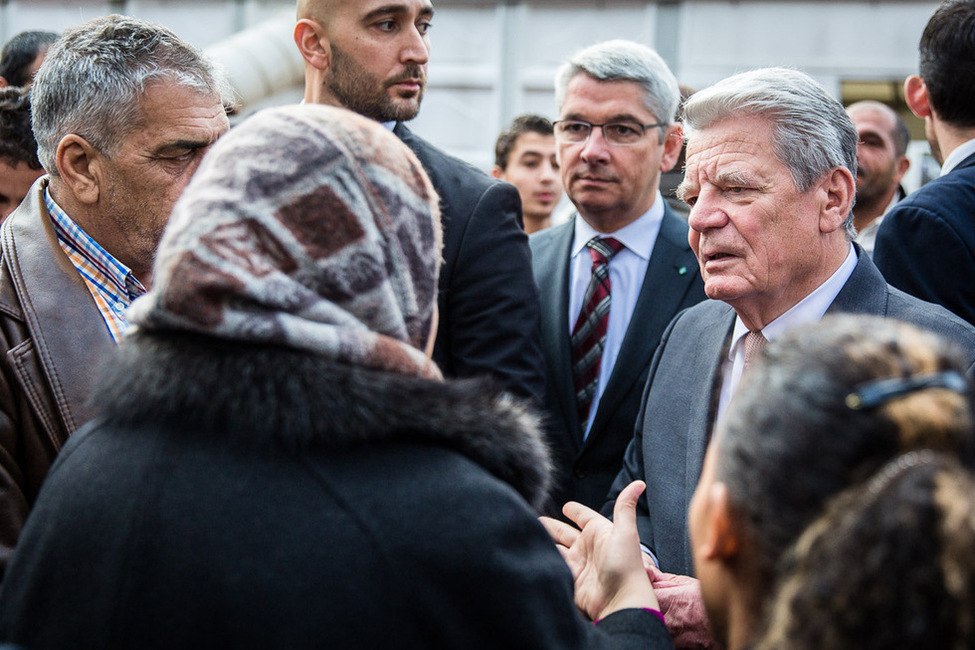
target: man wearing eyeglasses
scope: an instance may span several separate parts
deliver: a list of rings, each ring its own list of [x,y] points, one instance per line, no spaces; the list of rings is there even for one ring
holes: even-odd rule
[[[664,329],[675,313],[706,298],[689,241],[687,224],[673,213],[658,191],[660,173],[671,169],[680,152],[683,134],[674,119],[679,99],[678,83],[662,59],[652,49],[628,41],[612,41],[585,48],[562,67],[556,76],[556,96],[560,118],[554,124],[563,184],[577,211],[569,222],[531,236],[534,276],[541,292],[543,349],[546,361],[547,383],[546,405],[557,472],[552,515],[569,499],[599,508],[620,466],[632,432],[652,355]]]

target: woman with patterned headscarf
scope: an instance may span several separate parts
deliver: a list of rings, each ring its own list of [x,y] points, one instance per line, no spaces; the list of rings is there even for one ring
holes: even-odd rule
[[[0,599],[0,639],[30,647],[491,648],[661,647],[670,644],[664,626],[648,608],[656,605],[648,580],[628,581],[618,566],[641,564],[634,525],[615,567],[597,576],[605,586],[589,613],[603,618],[595,627],[574,607],[572,575],[531,509],[545,497],[550,467],[534,416],[483,381],[444,382],[426,353],[434,336],[440,229],[436,195],[415,157],[381,126],[342,109],[300,105],[257,114],[215,145],[175,208],[156,261],[154,288],[129,311],[133,329],[104,373],[96,396],[100,417],[66,444],[42,491],[6,575]]]

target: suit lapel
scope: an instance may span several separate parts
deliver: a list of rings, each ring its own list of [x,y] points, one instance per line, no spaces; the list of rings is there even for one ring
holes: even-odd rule
[[[665,214],[648,265],[646,274],[614,367],[600,401],[587,442],[597,439],[603,432],[603,428],[633,385],[649,365],[661,336],[677,311],[690,285],[698,272],[697,262],[687,244],[686,231],[677,217],[665,205]]]
[[[563,420],[569,427],[569,437],[577,452],[582,442],[582,431],[578,420],[569,336],[568,310],[570,255],[570,250],[574,232],[574,218],[552,230],[544,248],[535,248],[533,253],[536,257],[534,264],[536,280],[539,287],[552,288],[540,294],[542,321],[544,354],[551,370],[548,379],[555,384],[553,388]]]

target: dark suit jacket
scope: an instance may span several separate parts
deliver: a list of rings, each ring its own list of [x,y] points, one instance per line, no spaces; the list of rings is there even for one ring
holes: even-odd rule
[[[613,485],[603,512],[611,512],[611,502],[623,487],[637,479],[646,480],[648,490],[638,504],[637,515],[641,541],[655,552],[662,570],[685,575],[694,575],[687,530],[686,515],[690,500],[698,482],[705,452],[712,430],[720,382],[721,365],[735,321],[735,313],[727,303],[709,300],[683,312],[669,326],[654,357],[634,435],[626,451],[622,470]],[[888,285],[867,255],[857,246],[859,259],[855,270],[830,307],[828,313],[863,313],[906,321],[955,341],[968,356],[970,376],[975,358],[975,328],[938,306],[921,301]]]
[[[545,356],[547,388],[545,403],[550,441],[554,452],[557,475],[551,511],[555,515],[570,498],[597,509],[602,506],[606,493],[619,469],[623,454],[631,437],[653,352],[666,326],[677,312],[706,299],[696,259],[688,243],[688,226],[665,205],[664,218],[652,252],[642,287],[616,362],[595,415],[589,436],[585,440],[578,420],[569,339],[570,326],[568,319],[570,249],[574,232],[574,221],[536,233],[530,239],[534,274],[541,293],[543,350]]]
[[[873,260],[890,284],[919,298],[941,305],[975,325],[975,154],[964,160],[948,174],[932,181],[897,204],[887,213],[877,235]]]
[[[532,280],[529,246],[521,225],[521,204],[517,190],[510,184],[495,180],[465,162],[450,156],[413,134],[401,123],[393,131],[417,156],[440,196],[443,228],[443,261],[439,281],[439,328],[432,357],[447,377],[466,377],[489,374],[519,396],[532,398],[540,404],[544,393],[544,378],[537,288]]]

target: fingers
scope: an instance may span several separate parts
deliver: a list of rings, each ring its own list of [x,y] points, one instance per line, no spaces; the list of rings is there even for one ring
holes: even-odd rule
[[[614,506],[614,523],[622,527],[626,530],[632,529],[633,533],[636,534],[636,506],[640,497],[646,486],[644,482],[640,481],[633,481],[622,490],[618,496]]]
[[[570,501],[563,506],[562,512],[581,529],[585,528],[588,523],[594,520],[603,520],[608,521],[597,512],[586,506],[577,502]]]
[[[539,520],[556,543],[567,548],[571,547],[581,534],[579,530],[561,521],[549,517],[541,516]]]

